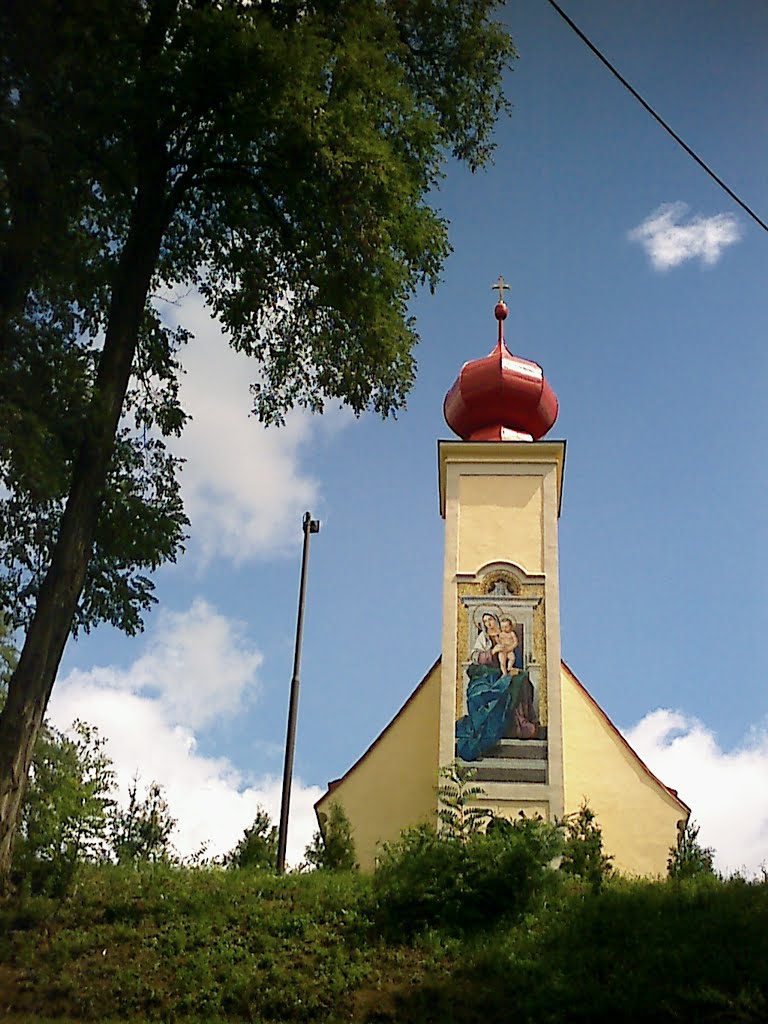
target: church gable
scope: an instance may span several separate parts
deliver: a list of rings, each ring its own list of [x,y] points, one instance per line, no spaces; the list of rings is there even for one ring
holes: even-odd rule
[[[440,687],[440,663],[438,659],[397,714],[343,777],[330,783],[328,790],[315,805],[317,815],[327,814],[330,803],[339,802],[351,822],[358,861],[363,870],[373,870],[380,843],[396,840],[404,828],[422,822],[437,823],[437,755]]]
[[[596,815],[602,831],[606,851],[613,855],[616,868],[630,874],[661,875],[665,873],[669,849],[676,844],[679,822],[687,820],[690,810],[684,802],[655,776],[631,747],[567,665],[563,663],[561,676],[565,813],[573,813],[585,799]]]

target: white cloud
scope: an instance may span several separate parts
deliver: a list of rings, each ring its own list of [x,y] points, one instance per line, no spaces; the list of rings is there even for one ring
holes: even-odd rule
[[[191,522],[192,549],[204,563],[221,556],[236,564],[294,549],[300,541],[300,519],[306,508],[315,511],[320,498],[319,482],[308,472],[304,460],[320,431],[335,430],[349,421],[349,415],[331,410],[320,418],[300,409],[289,414],[282,428],[265,428],[250,413],[252,405],[250,385],[258,376],[258,364],[248,356],[231,349],[217,322],[210,317],[198,295],[184,300],[177,319],[196,335],[181,355],[185,371],[181,386],[181,404],[192,417],[179,441],[173,443],[176,453],[187,460],[181,474],[183,499]]]
[[[246,644],[240,624],[232,623],[198,599],[186,613],[162,613],[145,652],[128,668],[96,667],[87,672],[73,671],[57,683],[48,712],[54,725],[65,730],[78,717],[97,727],[105,738],[119,780],[119,800],[125,804],[131,780],[138,771],[141,789],[155,780],[164,787],[170,808],[179,825],[172,839],[181,856],[189,856],[208,840],[210,855],[219,855],[232,848],[253,820],[257,806],[262,805],[276,822],[279,818],[280,780],[268,775],[260,778],[247,777],[226,758],[199,754],[194,728],[220,715],[231,714],[256,687],[255,673],[261,661],[260,653]],[[294,780],[287,854],[289,863],[298,864],[316,826],[313,805],[323,790]]]
[[[730,214],[720,214],[709,217],[694,216],[685,224],[680,222],[688,211],[688,204],[681,202],[674,202],[661,205],[638,226],[628,233],[628,239],[641,243],[649,256],[654,270],[667,270],[693,258],[699,257],[703,264],[710,266],[718,262],[724,249],[738,241],[742,235],[741,228],[736,218]]]
[[[68,677],[70,685],[95,683],[98,687],[157,697],[166,715],[175,722],[195,728],[202,726],[215,718],[237,712],[247,698],[253,698],[257,690],[256,672],[263,660],[259,651],[249,645],[244,635],[245,624],[223,617],[204,600],[197,598],[187,611],[179,613],[160,608],[148,638],[145,652],[127,669],[98,667],[86,672],[74,670]]]
[[[700,826],[699,842],[715,848],[717,868],[727,872],[745,869],[752,874],[768,861],[768,788],[764,782],[768,777],[768,728],[754,730],[744,742],[730,752],[721,749],[713,732],[700,722],[679,712],[658,708],[624,733],[627,740],[658,777],[678,790],[680,796],[692,809],[692,817]]]

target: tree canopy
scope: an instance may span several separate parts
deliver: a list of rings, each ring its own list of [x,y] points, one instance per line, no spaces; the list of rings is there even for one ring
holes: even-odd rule
[[[76,460],[92,424],[105,334],[122,322],[135,348],[116,446],[103,486],[95,542],[74,624],[87,627],[105,619],[133,633],[153,589],[146,572],[179,552],[186,527],[172,460],[160,437],[182,430],[185,415],[178,405],[179,348],[189,337],[163,320],[162,296],[175,289],[199,288],[236,346],[259,361],[253,406],[263,422],[276,423],[296,404],[319,410],[327,399],[387,414],[399,409],[413,380],[416,333],[406,305],[419,283],[435,284],[448,248],[446,224],[428,203],[449,153],[476,168],[488,160],[495,117],[504,106],[500,74],[514,53],[507,33],[491,21],[492,0],[300,3],[43,0],[33,5],[12,1],[2,14],[0,235],[0,480],[13,494],[0,509],[0,600],[16,625],[27,625],[55,543]]]
[[[262,807],[258,805],[252,825],[244,830],[244,834],[235,846],[223,859],[223,863],[230,869],[255,868],[274,872],[277,864],[278,850],[278,829],[273,824],[269,813]]]
[[[493,19],[498,0],[37,0],[8,0],[0,14],[0,608],[26,636],[0,723],[0,888],[10,847],[9,831],[67,636],[104,620],[133,633],[152,599],[151,570],[180,553],[187,525],[176,476],[178,465],[163,440],[183,429],[185,415],[178,401],[178,378],[188,333],[166,321],[162,303],[169,295],[196,288],[235,346],[254,357],[254,410],[263,424],[279,424],[296,405],[319,411],[328,400],[389,415],[401,407],[413,380],[416,331],[407,304],[420,284],[434,287],[449,249],[446,223],[430,204],[446,159],[454,157],[476,170],[490,159],[494,121],[506,105],[501,78],[515,52],[506,30]]]

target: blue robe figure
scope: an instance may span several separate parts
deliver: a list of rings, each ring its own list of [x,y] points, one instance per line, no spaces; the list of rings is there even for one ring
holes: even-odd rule
[[[503,674],[496,665],[473,664],[468,666],[467,706],[468,714],[456,722],[456,756],[465,761],[474,761],[492,749],[503,737],[533,738],[537,732],[533,702],[533,688],[527,671],[517,669],[511,674]]]

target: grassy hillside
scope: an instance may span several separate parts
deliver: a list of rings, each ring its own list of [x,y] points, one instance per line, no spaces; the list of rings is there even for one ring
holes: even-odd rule
[[[83,869],[73,895],[60,902],[36,896],[0,908],[0,1018],[13,1024],[80,1021],[331,1022],[425,1022],[467,1024],[646,1021],[758,1022],[768,1020],[768,884],[706,879],[684,883],[609,881],[599,893],[573,879],[554,877],[522,917],[486,928],[481,920],[464,932],[428,930],[405,942],[381,923],[380,900],[370,878],[325,872],[279,878],[264,873],[145,865],[139,869],[106,865]]]

